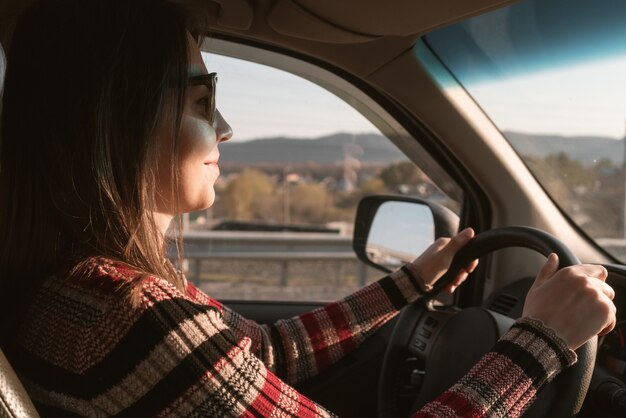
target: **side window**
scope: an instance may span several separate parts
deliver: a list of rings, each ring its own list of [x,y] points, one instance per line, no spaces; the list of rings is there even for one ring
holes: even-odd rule
[[[427,175],[353,106],[358,107],[356,100],[342,93],[342,99],[315,83],[285,71],[247,61],[203,52],[207,69],[218,72],[217,106],[234,131],[233,139],[220,145],[220,178],[216,185],[216,202],[210,209],[190,214],[184,223],[185,252],[189,278],[214,297],[225,300],[283,300],[322,301],[335,300],[381,277],[381,273],[364,265],[357,260],[352,249],[352,230],[357,203],[364,196],[372,194],[404,194],[436,199],[458,212],[460,198],[452,199],[442,192]]]

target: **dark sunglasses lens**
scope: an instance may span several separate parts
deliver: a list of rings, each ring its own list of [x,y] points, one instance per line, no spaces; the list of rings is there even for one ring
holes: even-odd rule
[[[213,125],[216,120],[216,93],[217,75],[218,74],[214,73],[204,75],[192,77],[189,82],[192,85],[205,85],[209,90],[208,103],[205,110],[206,114],[206,119]]]
[[[215,73],[211,79],[211,85],[210,87],[211,93],[209,110],[209,114],[207,115],[209,122],[213,125],[216,120],[216,92],[217,76]]]

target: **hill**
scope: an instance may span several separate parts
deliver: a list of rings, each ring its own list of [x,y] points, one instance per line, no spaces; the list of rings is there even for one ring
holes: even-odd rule
[[[254,164],[259,163],[301,163],[310,161],[322,164],[332,164],[343,160],[346,154],[365,162],[390,163],[404,158],[403,154],[384,136],[378,133],[356,134],[338,133],[333,135],[312,139],[279,137],[253,140],[245,142],[227,142],[221,145],[222,155],[221,161],[225,162]],[[602,159],[607,159],[618,165],[622,164],[624,152],[624,141],[603,137],[568,137],[553,135],[540,135],[515,132],[504,132],[505,135],[517,151],[524,156],[546,157],[551,154],[566,153],[571,159],[578,160],[586,166]]]
[[[365,162],[378,162],[389,163],[403,158],[403,154],[383,135],[374,133],[368,134],[354,134],[338,133],[333,135],[312,139],[287,138],[283,137],[253,140],[239,143],[235,142],[227,142],[221,145],[221,162],[246,163],[299,163],[311,161],[323,164],[331,164],[343,160],[346,154]]]
[[[590,165],[603,159],[607,159],[618,165],[623,164],[624,150],[624,141],[605,137],[566,137],[554,135],[538,135],[513,132],[505,132],[504,134],[521,156],[530,156],[545,157],[551,154],[557,154],[563,151],[570,159],[577,160],[583,164]]]

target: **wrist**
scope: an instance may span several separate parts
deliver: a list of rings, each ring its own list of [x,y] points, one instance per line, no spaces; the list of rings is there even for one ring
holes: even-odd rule
[[[570,350],[561,338],[551,329],[545,326],[544,322],[531,318],[525,317],[517,320],[495,345],[493,350],[508,357],[524,371],[533,381],[533,385],[537,388],[552,380],[557,374],[577,361],[576,353]]]
[[[569,345],[567,340],[552,327],[548,325],[541,319],[530,316],[523,316],[522,318],[517,320],[517,324],[523,326],[527,325],[533,327],[536,333],[552,347],[554,351],[562,355],[561,359],[564,367],[566,367],[576,362],[577,358],[576,354]]]
[[[429,284],[426,284],[423,278],[418,269],[415,268],[414,264],[408,263],[401,267],[401,271],[407,276],[415,288],[417,292],[423,295],[427,293],[431,290],[433,286]]]

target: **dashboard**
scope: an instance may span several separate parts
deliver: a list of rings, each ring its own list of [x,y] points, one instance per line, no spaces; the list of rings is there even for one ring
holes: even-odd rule
[[[619,379],[626,384],[626,266],[618,265],[605,265],[610,274],[606,282],[614,288],[616,294],[614,303],[617,308],[617,322],[613,331],[603,337],[599,340],[598,361],[601,366],[614,377]]]
[[[598,354],[600,364],[614,376],[625,382],[626,382],[626,321],[622,320],[617,323],[615,329],[600,340],[600,348]]]

